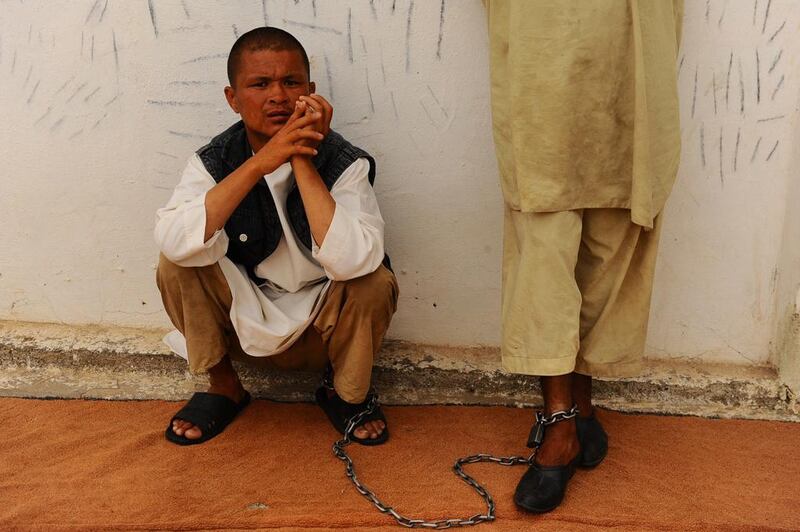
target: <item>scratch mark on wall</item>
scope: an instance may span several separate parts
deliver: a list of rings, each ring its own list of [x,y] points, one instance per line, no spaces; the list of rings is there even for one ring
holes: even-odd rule
[[[680,77],[685,60],[685,55],[686,54],[682,55],[679,64],[677,74],[678,77]]]
[[[706,166],[705,143],[704,134],[704,124],[701,124],[700,131],[700,148],[701,162],[704,169]]]
[[[785,77],[785,75],[782,75],[777,85],[772,94],[771,99],[773,102],[777,94],[782,87],[784,83]]]
[[[408,73],[410,72],[410,48],[411,30],[414,4],[414,0],[410,0],[408,12],[407,16],[406,35],[406,53],[405,72]]]
[[[329,95],[332,101],[335,99],[334,94],[333,81],[332,76],[332,72],[328,55],[325,52],[324,56],[324,60],[326,72],[326,77],[328,85]]]
[[[76,75],[72,75],[64,84],[54,92],[53,96],[57,95],[64,90],[69,83],[70,83],[75,79]]]
[[[728,109],[729,99],[730,81],[732,69],[733,61],[733,52],[731,52],[730,56],[728,69],[726,79],[726,87],[725,94],[726,110]]]
[[[28,71],[23,84],[23,88],[26,87],[30,79],[32,72],[33,65],[32,63],[29,67]]]
[[[377,12],[375,7],[374,0],[370,0],[369,2],[371,13],[373,17],[374,20],[377,20]]]
[[[199,62],[207,61],[215,59],[226,58],[227,60],[227,53],[223,53],[219,54],[215,54],[197,57],[183,62],[180,64],[187,64]]]
[[[766,28],[768,21],[772,0],[768,0],[763,23],[762,30],[762,34],[764,34],[766,30]]]
[[[90,59],[92,63],[94,59],[95,41],[95,36],[93,33],[91,41],[91,46],[90,51],[91,49],[90,55]]]
[[[363,34],[360,35],[360,40],[362,48],[362,53],[366,55],[367,51],[365,39]]]
[[[382,77],[382,81],[384,86],[386,85],[386,74],[385,70],[383,48],[381,47],[379,48],[380,52],[380,65]]]
[[[725,16],[728,3],[727,0],[726,0],[722,7],[721,14],[718,20],[718,28],[721,28],[722,23]]]
[[[740,91],[740,114],[744,116],[745,108],[745,89],[743,77],[743,71],[741,57],[739,57],[738,60],[739,85]]]
[[[35,95],[40,84],[41,80],[38,80],[34,86],[28,98],[26,103],[29,104],[31,103]]]
[[[348,54],[348,59],[350,63],[353,63],[353,57],[352,34],[352,11],[349,7],[348,11],[347,26],[347,32]]]
[[[108,107],[109,106],[113,103],[119,98],[120,94],[117,94],[104,104],[104,107]]]
[[[785,115],[778,115],[780,116],[775,116],[767,118],[757,120],[757,122],[761,123],[762,122],[767,122],[781,119],[785,118]]]
[[[192,86],[211,85],[215,85],[218,83],[214,81],[196,80],[175,80],[177,81],[172,81],[167,84],[172,85],[181,85]]]
[[[181,4],[186,18],[191,20],[191,16],[187,6],[186,0],[181,0]]]
[[[77,87],[71,96],[67,99],[65,103],[69,103],[80,91],[88,85],[88,82],[85,82],[78,87]]]
[[[769,74],[771,74],[780,60],[783,54],[783,49],[781,49],[776,56],[773,61],[771,66],[768,71]]]
[[[81,31],[81,50],[80,54],[82,58],[84,54],[84,40],[85,42],[84,35],[84,31]]]
[[[85,20],[84,24],[88,23],[90,19],[98,7],[100,3],[100,0],[95,0]]]
[[[706,0],[706,6],[704,18],[706,23],[710,22],[709,21],[710,7],[710,0]]]
[[[757,155],[762,139],[762,137],[759,137],[753,151],[750,162],[752,163],[755,159]]]
[[[37,125],[45,119],[50,114],[52,110],[52,106],[48,106],[48,107],[44,114],[41,115],[34,123],[34,125]]]
[[[100,15],[99,22],[102,22],[107,10],[109,1],[107,0],[105,0],[104,6]]]
[[[698,76],[698,66],[696,66],[694,78],[693,94],[692,101],[691,113],[692,119],[695,115],[696,105],[697,94]]]
[[[316,0],[312,0],[311,5],[312,5],[312,9],[313,17],[314,18],[316,19],[317,15],[317,5]]]
[[[214,104],[209,102],[180,101],[172,100],[155,100],[149,99],[145,101],[149,104],[160,106],[185,107],[214,107]]]
[[[443,29],[445,17],[445,0],[441,0],[440,9],[440,15],[436,54],[437,59],[441,59],[441,50],[443,38]]]
[[[68,137],[68,140],[71,140],[83,133],[84,130],[81,128]]]
[[[755,0],[754,3],[753,15],[752,20],[752,25],[755,26],[756,24],[757,13],[758,7],[758,0]]]
[[[239,37],[239,33],[236,24],[232,24],[232,28],[234,35],[235,39],[238,39]]]
[[[766,161],[769,161],[772,157],[778,147],[780,141],[778,139],[766,159]]]
[[[98,87],[96,88],[84,98],[84,102],[88,102],[95,94],[101,90],[101,87]]]
[[[712,89],[714,108],[714,115],[716,116],[718,111],[717,100],[717,94],[716,77],[715,72],[712,72]]]
[[[338,35],[342,35],[342,32],[334,28],[301,22],[288,19],[283,19],[283,22],[289,25],[306,28],[328,33],[332,33]],[[348,30],[349,33],[349,27]]]
[[[266,0],[262,0],[261,2],[262,8],[262,12],[264,24],[264,26],[269,26],[268,19],[268,17],[266,5]]]
[[[396,0],[394,0],[392,1],[391,10],[392,14],[396,13],[395,12],[396,6]]]
[[[102,117],[95,122],[91,128],[91,130],[94,130],[108,115],[107,111]]]
[[[49,128],[52,133],[54,131],[62,125],[65,119],[65,117],[62,117],[58,120]]]
[[[399,116],[395,100],[394,90],[390,92],[390,97],[393,109],[394,116],[396,120],[399,119]]]
[[[720,130],[719,143],[719,173],[721,185],[724,186],[724,169],[723,146],[723,129],[721,126]]]
[[[196,134],[192,133],[182,132],[178,131],[168,130],[168,133],[172,135],[184,138],[202,139],[205,140],[212,138],[210,137]]]
[[[161,155],[175,159],[177,159],[179,158],[175,155],[161,151],[157,151],[156,153]]]
[[[159,37],[159,32],[157,22],[154,5],[154,0],[148,0],[148,7],[150,15],[151,23],[154,31],[155,37]]]
[[[15,48],[13,55],[11,67],[10,71],[12,75],[15,72],[15,68],[17,59],[17,51]]]
[[[374,113],[375,111],[375,107],[373,97],[370,86],[369,79],[369,70],[365,68],[365,78],[367,91],[369,99],[370,107],[371,112]]]
[[[115,68],[118,73],[119,71],[119,65],[118,48],[115,35],[115,31],[113,29],[112,31],[112,38],[113,48],[115,63]]]
[[[776,30],[768,40],[768,43],[772,43],[772,42],[775,38],[784,28],[786,24],[786,20],[784,20],[780,27]]]
[[[740,144],[741,134],[741,127],[737,130],[737,134],[735,148],[733,166],[733,170],[735,174],[738,167],[738,157]]]
[[[760,66],[760,59],[758,50],[757,48],[755,52],[756,62],[756,70],[757,92],[757,103],[760,103],[761,97],[761,89]]]

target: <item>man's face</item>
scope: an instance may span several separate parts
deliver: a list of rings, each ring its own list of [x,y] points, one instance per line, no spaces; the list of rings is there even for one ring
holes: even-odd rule
[[[241,56],[238,70],[233,87],[226,87],[225,92],[229,104],[234,111],[240,115],[247,129],[265,143],[280,130],[291,115],[300,96],[312,94],[315,90],[314,83],[309,81],[302,55],[297,50],[259,50],[257,51],[244,51]]]

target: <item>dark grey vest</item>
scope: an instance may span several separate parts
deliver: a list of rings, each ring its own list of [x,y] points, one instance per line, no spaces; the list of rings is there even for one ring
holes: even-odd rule
[[[234,211],[224,227],[229,240],[227,255],[233,262],[245,266],[250,276],[257,282],[262,282],[254,273],[254,268],[274,252],[283,234],[274,200],[266,183],[262,178],[251,190]],[[212,139],[210,143],[196,151],[206,169],[218,183],[246,161],[252,154],[243,123],[240,121]],[[363,157],[369,161],[369,183],[373,184],[375,176],[375,161],[370,155],[346,141],[341,135],[331,130],[318,148],[318,155],[311,159],[329,191],[341,175],[356,159]],[[310,250],[312,246],[311,232],[298,187],[295,183],[287,198],[286,208],[289,221],[297,239]],[[388,266],[388,256],[383,261]]]

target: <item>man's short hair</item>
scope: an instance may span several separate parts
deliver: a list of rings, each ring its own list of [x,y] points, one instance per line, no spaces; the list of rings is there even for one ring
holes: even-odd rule
[[[235,78],[239,68],[242,53],[246,51],[272,50],[281,51],[287,50],[300,52],[307,72],[310,76],[310,66],[307,54],[301,43],[292,35],[284,30],[274,27],[259,27],[245,33],[238,38],[232,47],[227,60],[227,73],[230,85],[234,86]]]

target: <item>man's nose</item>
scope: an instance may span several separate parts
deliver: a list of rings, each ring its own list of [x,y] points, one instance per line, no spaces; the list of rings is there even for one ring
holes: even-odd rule
[[[272,104],[284,104],[288,100],[288,96],[284,87],[282,84],[274,84],[270,89],[268,96],[269,102]]]

